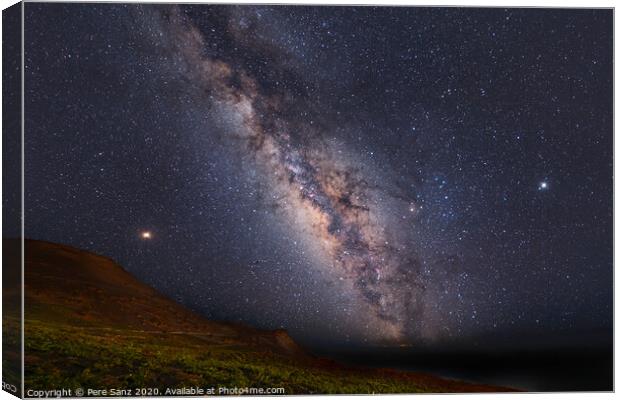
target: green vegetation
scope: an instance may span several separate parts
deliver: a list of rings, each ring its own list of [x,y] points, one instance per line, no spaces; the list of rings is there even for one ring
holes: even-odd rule
[[[439,387],[431,387],[386,373],[364,370],[329,369],[298,364],[285,357],[269,352],[260,352],[250,348],[214,344],[208,336],[138,331],[121,331],[103,328],[56,325],[34,321],[26,321],[26,387],[40,389],[77,388],[129,388],[158,387],[162,393],[167,388],[196,386],[205,387],[284,387],[287,394],[332,393],[409,393],[441,390]]]

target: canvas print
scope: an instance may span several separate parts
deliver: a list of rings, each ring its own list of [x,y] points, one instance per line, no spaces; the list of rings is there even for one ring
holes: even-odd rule
[[[360,6],[25,2],[3,11],[3,172],[3,389],[21,397],[67,397],[452,393],[479,392],[613,391],[613,218],[613,9]]]

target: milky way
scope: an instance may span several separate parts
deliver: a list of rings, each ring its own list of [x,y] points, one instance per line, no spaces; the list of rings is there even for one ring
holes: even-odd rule
[[[327,144],[319,139],[325,135],[306,122],[292,126],[281,109],[286,107],[286,100],[282,94],[264,95],[259,84],[245,71],[220,60],[209,57],[202,34],[176,7],[161,21],[163,33],[170,36],[170,54],[184,64],[186,77],[205,95],[205,107],[214,107],[230,121],[230,136],[244,139],[237,143],[252,155],[269,185],[269,190],[278,195],[278,208],[290,218],[293,226],[305,234],[306,239],[316,241],[324,259],[317,264],[329,271],[334,279],[345,280],[354,296],[367,305],[373,324],[384,340],[403,340],[419,333],[418,319],[422,317],[424,284],[420,276],[419,263],[411,252],[402,251],[398,244],[389,242],[390,230],[377,210],[382,204],[372,198],[372,189],[354,167],[339,159],[338,154],[326,148]]]
[[[609,10],[520,9],[106,4],[34,3],[25,5],[25,127],[26,237],[73,245],[114,259],[140,280],[208,318],[243,323],[265,329],[286,328],[295,340],[311,348],[387,344],[488,346],[531,344],[596,342],[609,334],[612,321],[612,263],[613,13]]]

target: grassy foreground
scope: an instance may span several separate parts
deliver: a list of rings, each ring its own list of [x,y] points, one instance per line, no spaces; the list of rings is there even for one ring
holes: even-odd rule
[[[52,325],[39,322],[29,321],[27,325],[26,340],[27,363],[26,388],[158,388],[162,394],[169,388],[196,386],[203,387],[283,387],[288,394],[329,393],[393,393],[434,391],[441,390],[441,386],[400,378],[389,373],[343,371],[304,365],[296,365],[287,358],[273,353],[238,347],[234,345],[215,345],[199,335],[109,330],[105,329],[81,329],[76,327]]]

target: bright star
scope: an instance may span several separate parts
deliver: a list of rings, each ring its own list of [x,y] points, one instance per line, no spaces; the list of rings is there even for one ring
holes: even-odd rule
[[[149,231],[142,231],[140,235],[141,238],[147,240],[152,238],[152,233]]]
[[[548,183],[543,181],[539,185],[539,190],[546,190],[548,187]]]

